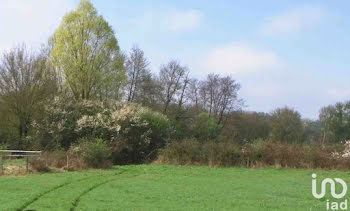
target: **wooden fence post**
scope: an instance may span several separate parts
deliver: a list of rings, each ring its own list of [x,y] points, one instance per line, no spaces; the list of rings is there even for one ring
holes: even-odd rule
[[[67,152],[67,172],[69,169],[69,154]]]

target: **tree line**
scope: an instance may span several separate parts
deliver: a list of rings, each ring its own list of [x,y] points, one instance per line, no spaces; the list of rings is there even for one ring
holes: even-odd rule
[[[190,76],[190,69],[177,60],[171,60],[161,65],[158,74],[154,74],[150,67],[150,62],[141,48],[136,45],[127,53],[121,51],[114,31],[88,0],[82,0],[77,9],[65,15],[59,27],[40,50],[34,51],[27,48],[24,44],[16,46],[7,52],[2,52],[0,67],[0,141],[5,147],[24,148],[27,138],[33,135],[33,122],[40,122],[45,116],[45,107],[58,98],[64,101],[76,102],[89,101],[111,102],[122,101],[139,104],[166,115],[170,120],[174,129],[173,139],[195,138],[205,140],[229,140],[237,143],[252,142],[257,139],[269,139],[277,141],[296,143],[338,143],[350,138],[350,102],[340,103],[322,108],[320,112],[320,119],[315,121],[302,119],[298,112],[288,107],[277,109],[270,113],[247,112],[243,110],[245,102],[237,96],[241,86],[234,78],[213,73],[209,74],[201,80]]]

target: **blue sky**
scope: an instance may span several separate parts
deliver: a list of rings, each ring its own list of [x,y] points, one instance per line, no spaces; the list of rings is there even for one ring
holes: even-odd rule
[[[348,14],[350,3],[346,1],[279,1],[275,0],[253,1],[184,1],[135,1],[92,0],[99,13],[112,25],[122,50],[126,52],[135,44],[141,47],[150,61],[153,73],[157,73],[160,65],[171,59],[177,59],[189,68],[193,77],[204,78],[207,73],[213,72],[234,77],[242,86],[240,97],[244,99],[247,105],[246,110],[252,110],[269,112],[278,107],[287,106],[297,109],[305,118],[317,119],[320,108],[338,101],[350,100],[350,87],[349,83],[350,69],[349,55],[350,43],[350,18]],[[15,44],[24,42],[37,49],[55,30],[64,14],[77,6],[79,0],[0,0],[0,52],[7,50]]]

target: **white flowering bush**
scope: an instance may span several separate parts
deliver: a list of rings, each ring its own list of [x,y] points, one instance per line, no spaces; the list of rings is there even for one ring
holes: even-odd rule
[[[344,150],[341,152],[339,152],[335,151],[331,153],[331,157],[335,159],[350,158],[350,140],[344,140],[346,141],[342,142],[344,147]]]
[[[35,139],[37,139],[42,148],[47,149],[52,149],[62,147],[68,149],[70,145],[80,138],[80,134],[76,132],[77,128],[77,121],[86,115],[94,115],[92,114],[103,112],[105,107],[102,103],[98,102],[90,101],[85,101],[77,103],[64,99],[55,98],[53,102],[45,107],[45,114],[43,119],[37,122],[33,122],[33,128],[35,132]]]
[[[119,124],[113,120],[112,116],[110,112],[106,112],[102,113],[98,113],[94,115],[84,115],[79,119],[77,121],[77,126],[75,130],[78,134],[79,137],[99,137],[112,141],[117,137],[121,128]]]
[[[137,104],[125,103],[117,103],[113,105],[112,118],[120,127],[119,141],[114,142],[115,146],[114,161],[121,164],[130,163],[141,163],[148,159],[154,159],[157,153],[156,150],[165,145],[166,140],[169,138],[170,130],[169,122],[166,116],[164,115],[150,110]]]
[[[52,104],[47,106],[45,118],[40,122],[32,124],[36,130],[37,137],[41,142],[44,147],[63,147],[67,149],[81,138],[90,137],[100,138],[106,141],[107,144],[113,148],[113,161],[121,163],[137,163],[142,162],[146,159],[153,159],[157,153],[157,149],[165,145],[165,143],[170,133],[169,121],[165,115],[150,110],[137,104],[119,102],[114,104],[109,104],[92,101],[86,101],[75,103],[56,99]]]
[[[331,152],[331,158],[336,159],[341,159],[342,158],[342,154],[340,152],[334,151],[335,152]]]
[[[344,140],[344,144],[345,150],[344,148],[342,155],[340,155],[344,158],[349,158],[350,156],[350,140],[346,140],[345,142]]]

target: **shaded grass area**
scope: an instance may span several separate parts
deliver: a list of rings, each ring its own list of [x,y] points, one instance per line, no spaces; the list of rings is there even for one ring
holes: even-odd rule
[[[319,184],[324,177],[336,178],[343,178],[349,185],[350,181],[350,173],[338,171],[318,171],[299,169],[275,169],[217,168],[181,166],[150,165],[118,166],[108,170],[95,170],[80,172],[72,172],[51,174],[33,175],[22,177],[0,177],[0,210],[50,210],[165,210],[325,210],[325,200],[316,200],[311,193],[311,173],[318,173]]]

